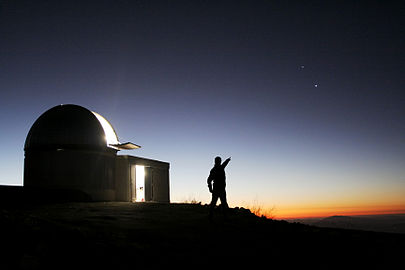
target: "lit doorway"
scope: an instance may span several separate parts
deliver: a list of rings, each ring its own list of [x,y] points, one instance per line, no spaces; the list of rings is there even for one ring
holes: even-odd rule
[[[145,167],[141,165],[136,165],[136,169],[135,184],[136,190],[135,201],[138,202],[144,202],[145,200]]]

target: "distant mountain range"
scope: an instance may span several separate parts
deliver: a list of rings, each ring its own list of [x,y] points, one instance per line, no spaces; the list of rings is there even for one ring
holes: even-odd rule
[[[305,224],[321,227],[325,227],[346,229],[361,230],[382,232],[397,233],[405,233],[405,214],[392,214],[390,215],[374,215],[352,216],[340,216],[338,215],[325,218],[301,219],[294,219],[288,221],[299,222]]]

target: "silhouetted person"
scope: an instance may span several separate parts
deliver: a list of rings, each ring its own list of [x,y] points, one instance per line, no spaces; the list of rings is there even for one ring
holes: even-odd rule
[[[209,218],[212,220],[213,212],[217,202],[218,198],[221,200],[221,204],[224,216],[226,218],[228,206],[226,196],[226,189],[225,191],[226,183],[225,168],[231,159],[231,158],[226,159],[221,165],[221,157],[217,156],[215,159],[215,163],[213,168],[212,168],[208,177],[207,182],[209,190],[212,194],[212,200],[210,206]],[[212,184],[213,181],[213,186]]]

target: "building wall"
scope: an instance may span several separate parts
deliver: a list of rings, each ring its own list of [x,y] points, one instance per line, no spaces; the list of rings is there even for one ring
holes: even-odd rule
[[[145,166],[145,183],[144,187],[145,191],[145,201],[165,202],[166,203],[170,202],[169,173],[170,163],[165,162],[127,155],[118,155],[116,164],[116,198],[120,201],[131,201],[133,197],[132,182],[137,180],[135,177],[135,173],[131,178],[131,167],[138,165]]]
[[[118,156],[113,152],[92,151],[78,150],[49,150],[45,151],[26,151],[24,165],[24,186],[27,187],[48,190],[71,190],[81,192],[89,196],[92,201],[132,201],[135,197],[135,165],[140,165],[145,166],[145,201],[170,202],[169,175],[169,163],[137,157],[124,155]]]
[[[115,153],[111,152],[78,150],[48,150],[40,151],[26,151],[24,165],[24,186],[29,187],[48,189],[56,189],[75,190],[83,192],[90,196],[93,201],[111,201],[115,200]]]
[[[116,164],[115,171],[115,187],[116,193],[115,191],[117,201],[131,201],[131,174],[130,176],[131,171],[130,164],[129,164],[127,159],[120,157],[122,156],[117,156],[115,166]]]
[[[170,198],[169,179],[169,170],[167,169],[156,168],[152,168],[152,187],[151,191],[152,195],[152,199],[153,201],[166,202],[170,202]]]

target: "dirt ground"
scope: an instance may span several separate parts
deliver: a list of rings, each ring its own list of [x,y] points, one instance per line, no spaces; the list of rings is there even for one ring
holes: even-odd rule
[[[101,202],[99,203],[69,203],[8,206],[0,207],[0,231],[2,251],[0,265],[0,269],[70,269],[80,267],[84,269],[124,269],[140,267],[158,268],[170,266],[183,268],[233,266],[276,266],[291,267],[310,266],[315,269],[349,264],[353,266],[378,265],[384,266],[401,261],[405,250],[405,235],[321,228],[295,223],[271,220],[257,217],[245,209],[231,208],[226,221],[218,208],[211,223],[208,218],[208,207],[195,204],[177,204]]]

